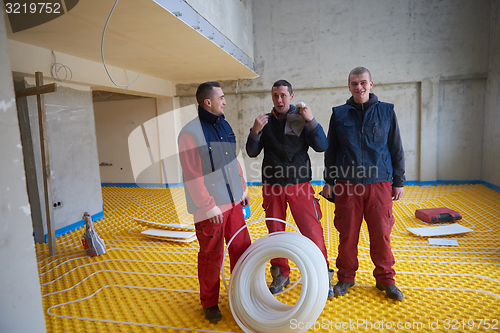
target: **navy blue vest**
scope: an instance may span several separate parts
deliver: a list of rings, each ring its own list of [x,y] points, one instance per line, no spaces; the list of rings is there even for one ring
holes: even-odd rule
[[[216,205],[230,204],[239,201],[243,194],[243,188],[237,160],[237,148],[235,135],[231,127],[224,116],[217,116],[198,106],[198,117],[194,119],[184,126],[178,137],[185,133],[189,134],[195,141],[198,152],[200,156],[202,167],[204,183],[210,195],[214,198]],[[184,186],[188,212],[192,214],[199,208],[195,204],[186,186]],[[190,181],[184,173],[183,178],[184,184]]]
[[[369,107],[363,119],[357,116],[357,112],[353,106],[346,104],[333,108],[329,127],[335,129],[335,137],[329,137],[330,145],[326,155],[331,156],[331,165],[327,165],[325,180],[339,179],[356,183],[368,184],[393,180],[393,166],[396,170],[397,180],[402,183],[404,179],[404,153],[399,135],[399,131],[391,137],[390,133],[395,131],[391,127],[394,122],[395,113],[393,104],[378,101]]]

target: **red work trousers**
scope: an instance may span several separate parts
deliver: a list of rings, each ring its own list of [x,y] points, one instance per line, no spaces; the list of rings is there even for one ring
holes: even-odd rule
[[[278,218],[286,221],[287,202],[288,203],[295,222],[301,233],[303,235],[313,241],[322,252],[328,266],[329,266],[328,259],[321,222],[322,215],[318,199],[314,197],[315,192],[309,182],[299,184],[286,186],[276,186],[264,184],[262,189],[263,193],[263,207],[266,213],[266,218]],[[282,276],[289,276],[290,270],[287,258],[274,258],[270,261],[272,266],[280,266]],[[285,231],[286,226],[284,223],[276,221],[266,221],[267,226],[270,233],[281,231]]]
[[[338,269],[337,273],[339,281],[347,282],[354,281],[357,270],[359,266],[358,259],[358,243],[360,230],[364,215],[368,229],[370,244],[370,255],[375,267],[373,274],[377,283],[384,285],[395,284],[394,280],[395,272],[393,266],[395,262],[390,243],[390,235],[394,222],[392,210],[392,187],[390,182],[384,182],[364,185],[340,181],[337,182],[334,188],[335,196],[335,215],[334,224],[340,235],[336,264]]]
[[[223,262],[224,248],[224,239],[227,243],[232,237],[245,223],[241,204],[238,203],[233,206],[228,208],[224,205],[219,207],[223,213],[223,224],[211,223],[203,210],[196,211],[194,215],[195,221],[202,221],[195,224],[197,238],[200,246],[200,250],[198,254],[198,276],[200,287],[200,299],[203,307],[208,308],[218,304],[220,285],[220,273]],[[240,257],[251,244],[251,240],[247,229],[245,228],[236,237],[232,242],[228,250],[230,261],[230,269],[232,270]]]

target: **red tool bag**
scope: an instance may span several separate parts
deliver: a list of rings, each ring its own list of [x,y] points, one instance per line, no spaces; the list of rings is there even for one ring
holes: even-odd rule
[[[424,222],[431,223],[454,222],[462,218],[461,214],[455,211],[448,208],[440,208],[420,209],[415,211],[415,217],[416,217]]]

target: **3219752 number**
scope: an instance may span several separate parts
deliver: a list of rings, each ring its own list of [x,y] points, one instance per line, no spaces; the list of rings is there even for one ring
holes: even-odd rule
[[[462,320],[456,319],[445,319],[444,322],[444,328],[448,330],[458,330],[458,329],[462,330],[471,329],[471,330],[476,329],[484,329],[488,330],[489,329],[497,330],[500,328],[498,327],[499,321],[496,319],[467,319],[469,320],[463,319]]]
[[[61,3],[50,3],[42,2],[36,3],[32,3],[5,3],[5,9],[7,14],[40,14],[44,13],[49,14],[61,14]]]

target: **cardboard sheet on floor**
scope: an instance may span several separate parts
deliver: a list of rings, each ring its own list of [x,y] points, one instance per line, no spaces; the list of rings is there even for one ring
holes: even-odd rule
[[[157,239],[169,241],[184,242],[190,242],[196,239],[196,233],[194,232],[177,231],[157,229],[149,229],[141,232],[145,236]]]
[[[168,223],[170,224],[165,224],[165,227],[172,228],[186,229],[191,230],[195,230],[195,225],[184,224],[174,223]]]
[[[444,226],[434,227],[412,228],[406,228],[411,232],[419,236],[426,237],[444,236],[446,235],[459,234],[474,231],[471,229],[463,226],[457,223]]]
[[[455,246],[459,246],[457,240],[450,239],[434,238],[430,238],[428,241],[430,245],[438,245]]]
[[[195,230],[195,226],[194,224],[190,224],[170,223],[168,224],[155,222],[136,218],[131,218],[140,224],[144,226],[148,226],[153,225],[159,228],[164,229],[171,229],[173,228],[178,229]]]

